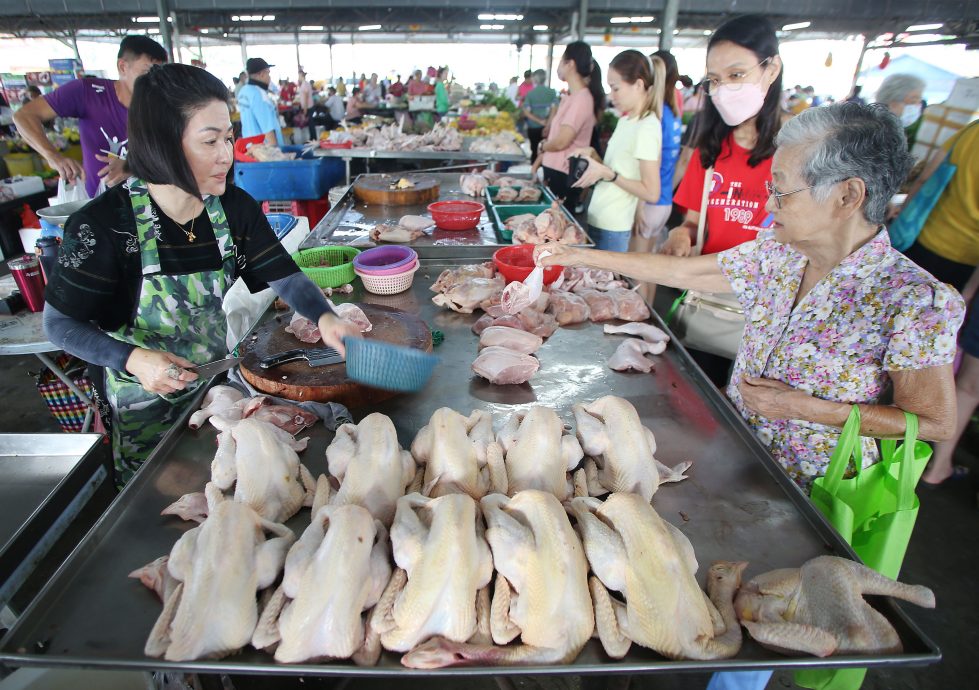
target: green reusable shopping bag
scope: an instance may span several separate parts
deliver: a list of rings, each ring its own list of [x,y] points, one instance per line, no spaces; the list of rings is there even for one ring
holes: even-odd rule
[[[917,439],[918,420],[916,415],[905,412],[906,426],[904,442],[899,446],[894,440],[881,440],[881,462],[864,469],[861,465],[859,408],[854,405],[824,476],[815,480],[811,494],[812,501],[853,548],[867,566],[891,578],[897,579],[920,507],[914,489],[932,454],[931,446]],[[796,672],[795,681],[799,686],[821,690],[857,690],[862,684],[867,669],[842,669],[837,671],[815,670]],[[851,457],[855,460],[856,475],[848,480],[842,478]]]

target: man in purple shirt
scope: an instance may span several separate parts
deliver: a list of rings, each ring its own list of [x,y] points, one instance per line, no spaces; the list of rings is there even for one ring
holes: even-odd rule
[[[120,45],[117,64],[120,79],[83,78],[67,83],[42,98],[35,99],[15,113],[14,122],[21,135],[68,184],[83,177],[89,197],[94,197],[102,180],[110,187],[122,181],[128,176],[125,167],[128,108],[136,79],[148,71],[150,66],[168,61],[166,51],[159,43],[146,36],[134,35],[124,38]],[[78,117],[83,160],[83,165],[57,151],[44,133],[44,125],[58,117]]]

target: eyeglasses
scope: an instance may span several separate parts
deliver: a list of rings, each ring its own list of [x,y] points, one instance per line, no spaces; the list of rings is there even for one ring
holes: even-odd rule
[[[727,85],[732,90],[736,91],[741,89],[748,75],[756,69],[771,61],[773,57],[768,57],[749,69],[742,72],[735,72],[730,74],[727,81],[723,81],[719,79],[705,77],[699,85],[710,96],[716,95],[721,85]]]
[[[788,192],[779,192],[777,188],[770,182],[766,180],[765,185],[766,191],[770,197],[774,198],[778,209],[781,210],[781,198],[787,196],[816,187],[818,185],[813,185]]]

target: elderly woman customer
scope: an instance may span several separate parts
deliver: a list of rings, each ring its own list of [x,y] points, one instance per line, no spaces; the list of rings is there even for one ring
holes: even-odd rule
[[[956,334],[965,312],[962,297],[892,248],[882,223],[888,200],[906,177],[910,164],[899,119],[882,107],[846,103],[830,107],[810,109],[784,125],[778,135],[767,208],[774,218],[773,227],[754,240],[714,255],[687,258],[659,255],[624,254],[550,245],[540,246],[553,254],[538,259],[543,265],[588,266],[615,271],[643,281],[716,292],[734,292],[745,309],[747,323],[727,395],[790,477],[805,490],[825,469],[852,404],[860,405],[864,437],[898,438],[905,432],[904,410],[919,415],[921,438],[940,441],[952,435],[956,413],[952,370]],[[864,439],[864,462],[871,463],[878,457],[874,442]],[[892,404],[881,403],[887,389],[892,389]]]

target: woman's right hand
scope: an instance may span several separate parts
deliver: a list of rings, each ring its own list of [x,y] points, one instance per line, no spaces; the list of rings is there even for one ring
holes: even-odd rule
[[[84,180],[84,170],[81,164],[77,161],[73,159],[56,152],[44,158],[50,168],[56,171],[66,184],[71,184]]]
[[[660,251],[661,254],[682,257],[687,257],[692,255],[693,251],[693,244],[689,232],[685,226],[681,226],[670,230],[667,241],[663,245]]]
[[[546,267],[556,265],[567,267],[576,265],[576,249],[570,246],[556,242],[549,242],[534,247],[533,256],[535,265]]]
[[[132,352],[126,362],[126,370],[138,379],[144,390],[150,393],[165,395],[184,390],[188,383],[195,381],[198,377],[196,373],[187,370],[188,367],[195,367],[194,363],[182,357],[166,352],[146,349],[137,347]],[[168,372],[174,364],[180,371],[178,378],[171,377]]]

